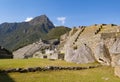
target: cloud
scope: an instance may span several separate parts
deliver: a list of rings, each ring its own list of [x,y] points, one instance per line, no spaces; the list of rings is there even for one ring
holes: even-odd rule
[[[54,26],[59,26],[56,24],[54,24]]]
[[[63,26],[65,23],[66,17],[57,17],[57,20],[61,22]]]
[[[28,22],[32,20],[34,18],[30,17],[27,17],[25,20],[25,22]]]

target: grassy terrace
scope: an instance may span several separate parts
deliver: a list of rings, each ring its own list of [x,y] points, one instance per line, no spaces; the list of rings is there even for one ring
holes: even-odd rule
[[[94,69],[90,69],[75,71],[71,70],[71,71],[66,70],[65,72],[65,70],[59,71],[52,71],[38,72],[22,73],[11,73],[5,74],[1,73],[0,76],[0,82],[120,82],[120,79],[119,78],[114,76],[113,68],[105,66],[101,67],[95,68]],[[80,64],[68,63],[64,61],[56,60],[57,61],[52,61],[45,59],[18,59],[20,60],[14,59],[13,60],[7,59],[2,59],[4,60],[0,60],[0,69],[16,68],[19,67],[25,68],[28,67],[34,67],[38,66],[42,67],[47,66],[84,66],[95,65],[98,63],[88,64]]]
[[[70,63],[60,60],[56,60],[54,61],[46,59],[32,58],[34,59],[4,59],[0,60],[0,69],[16,68],[20,67],[23,68],[32,67],[36,67],[41,66],[39,67],[52,66],[84,66],[97,65],[97,63],[87,64],[80,64]]]

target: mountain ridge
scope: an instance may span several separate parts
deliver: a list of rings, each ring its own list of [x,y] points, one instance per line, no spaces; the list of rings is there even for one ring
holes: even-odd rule
[[[30,21],[28,22],[12,23],[4,23],[0,24],[0,45],[11,51],[12,51],[28,44],[38,41],[40,39],[44,39],[48,38],[47,35],[47,34],[51,29],[55,28],[55,27],[48,17],[46,15],[43,15],[36,17]]]
[[[37,22],[33,20],[37,20],[35,18],[29,22],[12,23],[6,23],[0,24],[0,45],[6,48],[11,50],[20,45],[21,46],[23,46],[33,42],[41,38],[45,37],[45,34],[51,29],[56,27],[50,22],[50,21],[47,16],[44,16],[42,14],[39,18],[39,20],[43,21],[43,19],[48,19],[46,22],[40,22],[40,24],[38,20],[37,23],[38,24],[32,25],[30,23],[31,21],[34,22],[32,21]],[[44,18],[45,17],[47,18]]]

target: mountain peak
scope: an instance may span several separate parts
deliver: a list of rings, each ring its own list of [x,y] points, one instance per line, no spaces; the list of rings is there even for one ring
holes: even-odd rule
[[[40,15],[42,16],[38,16],[31,20],[29,23],[33,25],[41,24],[50,22],[51,24],[51,22],[47,16],[45,15]]]
[[[32,20],[28,22],[14,23],[8,23],[0,24],[0,45],[8,49],[12,50],[16,49],[20,47],[28,44],[31,43],[40,39],[44,39],[47,38],[47,33],[52,29],[56,27],[53,24],[46,15],[40,15],[42,16],[38,16],[33,19]]]

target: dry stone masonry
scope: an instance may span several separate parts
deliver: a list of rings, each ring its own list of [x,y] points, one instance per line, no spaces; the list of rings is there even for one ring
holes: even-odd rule
[[[81,70],[95,68],[102,66],[100,65],[95,65],[95,66],[81,67],[68,67],[56,66],[52,66],[40,67],[36,67],[22,68],[13,68],[4,70],[0,70],[0,73],[8,73],[15,72],[24,73],[29,72],[33,72],[40,71],[38,72],[43,71],[54,71],[67,70]]]
[[[119,32],[120,27],[116,25],[112,24],[106,25],[108,24],[102,24],[98,25],[96,24],[92,26],[88,26],[84,27],[84,31],[82,27],[76,28],[75,28],[68,33],[67,38],[62,39],[64,42],[63,44],[62,41],[60,45],[62,45],[64,44],[64,46],[61,50],[65,52],[65,57],[64,59],[69,62],[82,63],[89,63],[97,61],[98,62],[102,64],[103,65],[110,65],[114,66],[118,65],[119,58],[118,54],[119,56],[119,50],[120,52],[118,45],[119,47],[120,34],[120,30]],[[76,31],[72,31],[75,29],[77,29]],[[63,35],[63,36],[67,36],[65,35],[67,34]],[[72,33],[73,32],[75,33]],[[74,35],[71,35],[72,34]]]

